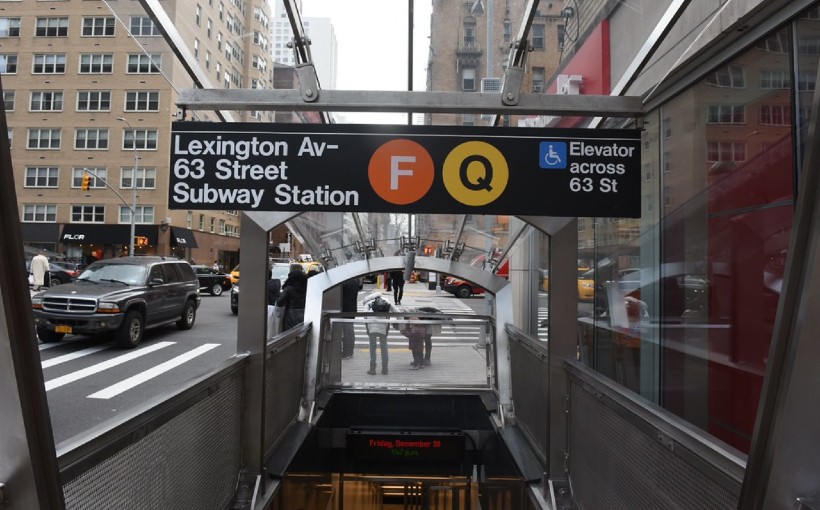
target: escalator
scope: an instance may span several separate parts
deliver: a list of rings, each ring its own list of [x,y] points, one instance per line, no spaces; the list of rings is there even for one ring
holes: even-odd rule
[[[514,510],[534,508],[526,496],[524,480],[494,427],[484,399],[479,395],[405,395],[400,398],[385,394],[334,394],[287,467],[279,473],[269,470],[272,477],[281,479],[281,488],[271,510],[399,510]]]

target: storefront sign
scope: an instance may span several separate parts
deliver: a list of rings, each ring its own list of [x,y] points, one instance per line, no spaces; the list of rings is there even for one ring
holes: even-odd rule
[[[390,126],[175,122],[172,135],[169,209],[221,209],[275,211],[337,211],[539,215],[546,216],[630,217],[640,216],[640,131],[634,130],[531,129],[419,126]]]

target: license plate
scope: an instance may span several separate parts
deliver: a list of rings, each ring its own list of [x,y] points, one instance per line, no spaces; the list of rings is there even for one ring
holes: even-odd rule
[[[56,333],[60,333],[71,334],[72,332],[72,327],[67,325],[58,325],[56,326],[55,327],[55,331]]]

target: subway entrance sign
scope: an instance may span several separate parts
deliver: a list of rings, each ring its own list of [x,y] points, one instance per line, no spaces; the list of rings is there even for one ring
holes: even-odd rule
[[[268,211],[324,211],[536,215],[541,216],[640,217],[640,130],[609,130],[411,126],[174,122],[171,143],[169,202],[170,209],[222,209]]]

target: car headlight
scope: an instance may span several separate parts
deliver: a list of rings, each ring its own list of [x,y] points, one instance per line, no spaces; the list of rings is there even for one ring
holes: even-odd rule
[[[587,289],[592,288],[593,288],[594,285],[590,283],[582,283],[582,287]]]
[[[42,309],[43,307],[43,302],[42,293],[34,295],[31,298],[32,304],[32,308],[35,309]]]
[[[118,313],[121,311],[117,303],[111,302],[99,302],[96,310],[100,313]]]

